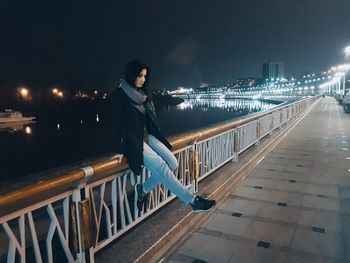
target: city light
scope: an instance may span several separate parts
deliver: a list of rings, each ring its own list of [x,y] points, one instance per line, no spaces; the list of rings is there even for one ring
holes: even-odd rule
[[[345,73],[343,72],[336,72],[334,76],[337,77],[341,77],[345,76]]]
[[[344,49],[345,56],[348,57],[350,56],[350,45],[348,46]]]
[[[342,64],[344,65],[340,65],[336,68],[340,71],[341,71],[345,72],[350,70],[350,64]]]
[[[29,89],[25,87],[18,87],[17,90],[17,92],[19,96],[22,100],[27,101],[31,100],[31,97]]]
[[[54,87],[56,88],[52,88],[51,91],[52,95],[55,97],[59,98],[63,98],[64,96],[63,91],[58,88]]]
[[[20,92],[23,97],[27,97],[29,93],[27,89],[23,88],[20,90]]]

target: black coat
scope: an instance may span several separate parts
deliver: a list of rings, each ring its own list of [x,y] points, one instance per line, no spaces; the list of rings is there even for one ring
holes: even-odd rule
[[[154,105],[152,101],[146,101],[144,104],[146,110],[146,114],[142,114],[137,108],[133,106],[133,102],[125,93],[121,88],[116,88],[111,95],[111,107],[113,127],[113,147],[117,153],[124,154],[132,171],[136,174],[140,174],[143,163],[143,148],[144,128],[146,127],[147,132],[155,137],[164,144],[167,148],[171,149],[172,147],[165,137],[161,133],[157,121]]]

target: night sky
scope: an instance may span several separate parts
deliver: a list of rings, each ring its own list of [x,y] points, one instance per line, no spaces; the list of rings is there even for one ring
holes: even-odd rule
[[[112,1],[42,0],[0,0],[0,80],[4,81],[8,78],[31,79],[50,81],[66,81],[71,79],[109,81],[121,78],[125,62],[138,57],[152,68],[152,83],[155,88],[173,89],[179,86],[194,87],[203,82],[211,84],[223,83],[242,77],[261,77],[261,67],[268,59],[286,61],[286,77],[325,69],[344,60],[343,48],[350,43],[350,0],[204,0],[200,1],[188,0],[167,1],[163,0],[125,1],[116,0]]]

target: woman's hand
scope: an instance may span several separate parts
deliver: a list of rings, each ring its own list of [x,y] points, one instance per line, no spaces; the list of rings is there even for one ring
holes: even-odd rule
[[[116,160],[118,165],[119,164],[121,163],[124,156],[123,154],[117,154],[113,156],[109,159],[114,160]]]

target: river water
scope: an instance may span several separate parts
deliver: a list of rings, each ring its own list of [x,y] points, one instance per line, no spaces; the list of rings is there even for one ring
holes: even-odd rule
[[[12,126],[0,126],[0,183],[17,179],[27,175],[51,169],[64,165],[78,163],[85,159],[91,158],[113,152],[111,145],[111,123],[103,113],[97,112],[73,112],[59,117],[54,116],[37,118],[36,123]],[[275,104],[251,100],[213,100],[188,100],[176,106],[169,106],[159,109],[158,116],[159,125],[163,133],[168,136],[203,127],[249,114],[260,111],[265,111],[277,105]]]

